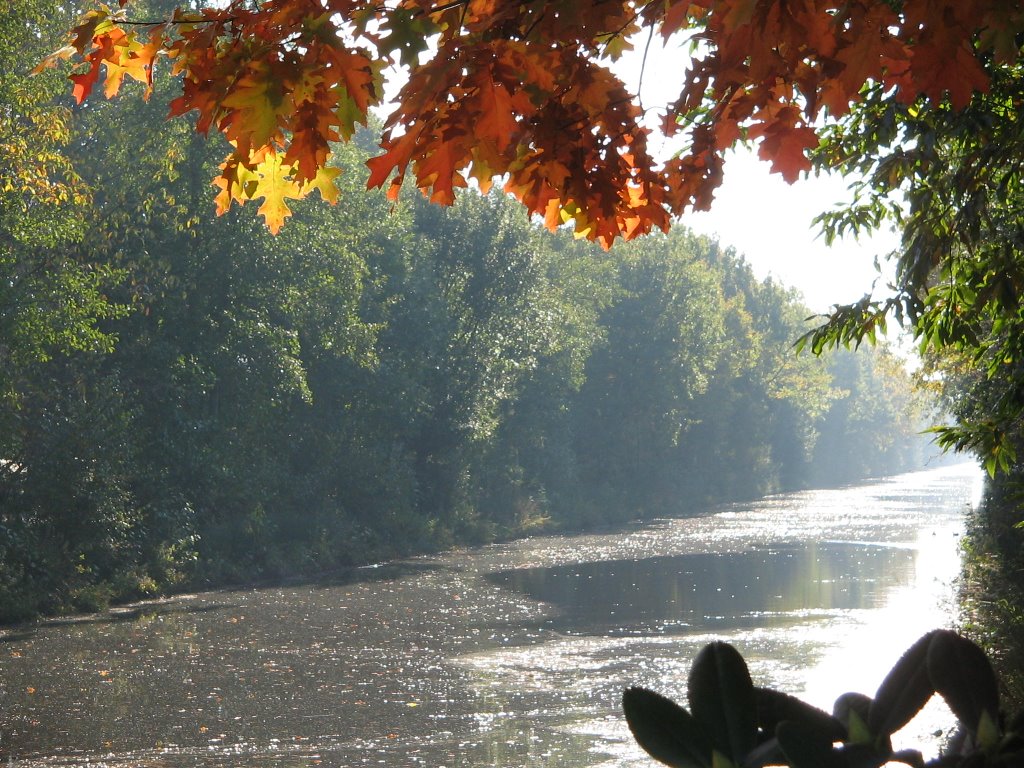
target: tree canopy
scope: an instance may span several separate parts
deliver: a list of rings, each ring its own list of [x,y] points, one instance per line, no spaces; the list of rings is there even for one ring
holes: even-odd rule
[[[148,96],[160,61],[181,77],[181,94],[170,103],[172,116],[195,112],[199,132],[220,131],[232,145],[216,179],[218,212],[254,198],[272,232],[290,215],[288,201],[316,190],[333,202],[337,169],[327,165],[335,141],[348,140],[374,107],[383,106],[385,76],[404,82],[385,121],[379,155],[370,159],[369,186],[387,186],[392,197],[410,171],[418,187],[435,202],[452,204],[456,190],[475,179],[486,192],[496,175],[504,178],[505,189],[553,227],[572,220],[577,234],[608,244],[661,228],[689,208],[707,208],[723,176],[723,152],[740,139],[757,140],[760,155],[790,182],[812,166],[808,153],[818,146],[823,129],[865,98],[865,85],[878,84],[897,104],[947,103],[959,111],[991,86],[987,61],[1009,66],[1017,61],[1024,14],[1018,4],[994,0],[699,0],[512,3],[492,0],[402,0],[388,4],[351,0],[236,0],[194,10],[183,7],[157,19],[132,14],[127,0],[116,9],[101,5],[85,13],[67,45],[46,60],[74,59],[74,97],[82,102],[101,81],[106,97],[117,95],[126,77],[144,83]],[[693,56],[674,104],[667,105],[657,130],[678,142],[679,152],[663,162],[652,154],[635,93],[608,67],[644,32],[690,43]]]

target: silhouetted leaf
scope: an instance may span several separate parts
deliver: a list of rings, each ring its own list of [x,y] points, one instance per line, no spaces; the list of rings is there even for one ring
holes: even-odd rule
[[[626,690],[623,695],[623,707],[630,729],[639,745],[657,760],[675,768],[709,768],[712,763],[712,746],[703,727],[683,708],[668,698],[644,688],[633,687]]]
[[[934,633],[928,649],[927,668],[934,688],[943,697],[950,708],[966,727],[977,734],[982,723],[982,715],[987,713],[993,725],[998,721],[998,684],[992,667],[984,653],[976,644],[949,630],[939,630]]]
[[[758,725],[761,730],[768,734],[774,734],[778,724],[785,721],[790,721],[807,727],[826,736],[833,741],[842,740],[846,735],[846,730],[842,723],[830,714],[795,697],[773,689],[757,687],[755,691]]]
[[[716,748],[732,759],[734,763],[740,764],[757,743],[757,707],[753,684],[743,658],[735,648],[725,642],[713,642],[704,647],[694,660],[688,681],[688,698],[693,715],[711,734]]]
[[[935,692],[927,667],[928,648],[935,633],[930,631],[913,644],[900,658],[882,682],[870,707],[867,724],[873,735],[890,735],[904,726],[919,712]]]
[[[783,722],[776,728],[776,737],[784,754],[792,768],[848,768],[840,755],[835,751],[831,740],[819,732],[804,725],[792,722]]]
[[[833,708],[833,715],[844,727],[847,733],[844,741],[851,743],[871,743],[873,739],[868,723],[872,699],[864,694],[856,692],[847,692],[837,698]]]

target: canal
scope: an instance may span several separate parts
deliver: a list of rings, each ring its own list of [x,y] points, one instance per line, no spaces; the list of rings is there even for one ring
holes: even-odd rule
[[[773,686],[829,709],[834,698],[848,689],[872,693],[887,669],[919,634],[955,621],[955,585],[966,510],[980,498],[981,472],[973,465],[957,465],[841,488],[772,496],[755,502],[715,507],[696,517],[649,522],[620,530],[573,536],[540,537],[358,570],[330,582],[199,594],[119,610],[113,613],[0,632],[0,756],[12,766],[370,766],[611,768],[653,765],[631,740],[618,704],[623,687],[640,684],[682,700],[690,661],[704,643],[725,638],[745,654],[756,684]],[[932,753],[951,718],[937,702],[901,738]]]

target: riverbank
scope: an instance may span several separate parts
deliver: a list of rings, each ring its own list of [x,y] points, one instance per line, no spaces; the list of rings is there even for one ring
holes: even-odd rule
[[[964,573],[961,586],[962,622],[964,631],[983,646],[992,660],[1003,686],[1004,706],[1008,712],[1024,711],[1024,582],[1024,530],[1017,525],[1024,517],[1024,477],[1003,475],[988,481],[983,502],[971,516],[964,546]]]
[[[712,492],[657,513],[637,514],[624,506],[574,516],[570,519],[536,515],[521,515],[514,524],[501,527],[493,525],[462,526],[454,530],[437,526],[404,539],[384,538],[367,527],[344,549],[333,553],[322,547],[316,554],[307,549],[283,548],[253,577],[246,577],[237,565],[223,560],[200,562],[194,556],[191,573],[178,566],[165,568],[156,579],[150,574],[123,573],[113,580],[87,581],[59,597],[42,591],[47,580],[38,581],[38,592],[32,592],[33,583],[23,583],[21,591],[12,591],[0,578],[0,627],[15,628],[39,620],[85,618],[129,610],[138,605],[157,604],[183,594],[205,591],[242,590],[346,579],[369,566],[419,556],[437,554],[453,548],[508,542],[534,535],[571,535],[616,530],[661,517],[687,517],[719,504],[751,502],[761,497],[741,498],[723,488],[717,497]],[[831,486],[782,490],[777,493],[790,493],[796,490],[825,490]],[[837,487],[849,487],[868,481],[866,477]]]

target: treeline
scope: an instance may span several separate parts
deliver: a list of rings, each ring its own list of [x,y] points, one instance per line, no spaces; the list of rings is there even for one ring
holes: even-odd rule
[[[928,442],[917,435],[927,416],[900,361],[883,348],[822,358],[792,354],[808,313],[791,290],[756,277],[740,255],[679,229],[608,253],[540,230],[501,197],[464,194],[453,209],[433,207],[412,190],[395,209],[379,195],[366,193],[358,169],[372,148],[358,140],[342,150],[341,204],[303,203],[279,237],[268,235],[251,209],[214,218],[208,181],[221,152],[182,123],[164,123],[161,99],[88,102],[74,114],[54,98],[62,83],[24,76],[24,29],[63,23],[42,0],[19,0],[0,24],[21,49],[0,51],[0,96],[13,115],[0,126],[0,143],[19,150],[3,157],[0,226],[0,619],[9,620],[189,587],[310,573],[465,541],[484,541],[544,527],[578,528],[645,516],[683,514],[703,504],[889,472],[919,465]]]

